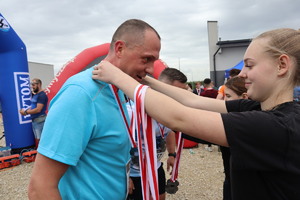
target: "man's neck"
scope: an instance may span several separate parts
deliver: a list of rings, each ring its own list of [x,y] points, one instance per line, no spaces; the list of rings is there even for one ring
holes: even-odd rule
[[[107,61],[114,65],[115,67],[120,68],[119,59],[118,61],[117,57],[109,53],[103,60]]]

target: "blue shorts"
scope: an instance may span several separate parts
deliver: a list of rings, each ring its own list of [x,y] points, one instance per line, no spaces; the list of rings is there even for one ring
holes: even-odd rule
[[[40,121],[38,121],[32,120],[32,128],[34,133],[35,139],[40,139],[41,137],[41,135],[45,121],[46,120]]]

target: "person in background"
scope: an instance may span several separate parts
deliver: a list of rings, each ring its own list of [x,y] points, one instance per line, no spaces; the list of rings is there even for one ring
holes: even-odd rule
[[[31,99],[31,104],[29,108],[25,109],[24,108],[20,110],[20,114],[24,116],[29,115],[31,116],[32,122],[32,127],[35,138],[35,144],[37,149],[41,136],[46,118],[46,113],[48,102],[48,98],[46,94],[42,88],[42,82],[39,78],[34,78],[31,83],[32,93],[33,95]]]
[[[228,80],[225,84],[225,96],[224,100],[226,101],[242,99],[248,99],[247,90],[247,88],[245,88],[245,79],[241,77],[236,76]],[[231,200],[231,194],[230,167],[230,148],[222,146],[220,146],[220,149],[222,154],[223,164],[224,168],[225,178],[223,186],[223,200]]]
[[[229,101],[224,101],[198,96],[186,91],[160,82],[148,76],[142,81],[150,86],[145,92],[145,109],[148,114],[162,124],[174,130],[182,132],[222,146],[229,146],[231,153],[231,183],[232,199],[284,199],[295,200],[300,199],[300,192],[299,188],[300,182],[300,131],[300,104],[293,101],[293,93],[294,87],[300,84],[300,31],[287,28],[283,28],[264,32],[252,40],[245,53],[244,58],[245,65],[238,76],[245,78],[245,85],[249,99],[244,99]],[[139,87],[139,83],[108,62],[103,62],[94,67],[92,78],[116,84],[131,98],[134,94],[135,87]],[[200,121],[198,116],[203,116]]]
[[[225,85],[221,85],[223,86],[220,86],[218,92],[218,96],[215,98],[222,100],[224,100],[225,94],[224,89],[225,91]],[[229,72],[229,76],[228,80],[229,79],[238,75],[241,71],[242,70],[236,69],[231,69]]]
[[[96,81],[91,78],[93,67],[69,78],[51,102],[50,107],[34,165],[28,191],[29,199],[94,199],[117,200],[126,199],[128,188],[130,152],[131,145],[125,124],[128,123],[124,94],[120,89],[115,90],[108,84],[101,81]],[[152,74],[154,63],[158,58],[161,46],[160,37],[156,30],[146,22],[136,19],[130,19],[121,24],[113,35],[108,54],[105,59],[113,64],[136,80],[141,81],[146,74]],[[120,114],[123,109],[125,115]]]
[[[203,96],[211,98],[216,98],[217,94],[218,96],[218,91],[213,88],[213,84],[210,78],[206,78],[206,80],[205,78],[203,82],[204,84],[204,89],[200,94],[200,96]]]
[[[157,158],[157,172],[158,176],[159,196],[159,200],[164,200],[166,197],[165,189],[166,183],[166,177],[164,169],[161,160],[166,150],[168,151],[167,167],[167,171],[170,171],[170,167],[173,168],[176,155],[175,149],[176,149],[175,133],[168,128],[160,124],[154,120],[154,124],[156,136]],[[140,172],[139,163],[138,148],[131,148],[131,157],[130,180],[130,186],[129,191],[128,200],[138,200],[142,199],[142,193]],[[187,77],[183,73],[178,70],[174,68],[165,68],[161,73],[158,79],[163,82],[177,87],[185,89],[186,87]],[[134,104],[130,100],[127,104],[128,113],[131,114],[133,109]]]
[[[195,86],[195,90],[194,88],[193,93],[199,96],[200,96],[200,95],[203,90],[203,88],[201,88],[201,82],[196,82]]]

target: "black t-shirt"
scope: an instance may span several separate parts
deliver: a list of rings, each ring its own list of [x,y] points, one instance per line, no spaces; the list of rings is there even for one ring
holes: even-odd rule
[[[260,104],[256,102],[248,100],[237,100],[235,101],[227,101],[226,106],[229,113],[225,114],[221,114],[228,142],[230,146],[231,154],[231,172],[232,194],[233,199],[261,199],[265,200],[270,199],[272,200],[277,199],[300,199],[300,105],[295,102],[288,102],[280,105],[269,111],[261,111]]]

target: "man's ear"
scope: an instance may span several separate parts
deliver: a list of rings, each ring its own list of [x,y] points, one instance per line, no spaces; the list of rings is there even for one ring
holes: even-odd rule
[[[291,62],[291,60],[289,56],[285,54],[282,54],[279,58],[278,69],[278,73],[276,73],[280,76],[282,76],[286,74],[290,68]]]
[[[121,57],[124,50],[126,46],[124,41],[121,40],[117,40],[114,45],[116,47],[114,48],[115,54],[117,57]]]

